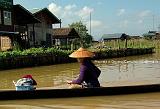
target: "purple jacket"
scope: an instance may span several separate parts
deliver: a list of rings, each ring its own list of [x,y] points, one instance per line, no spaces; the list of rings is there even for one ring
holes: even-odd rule
[[[80,69],[80,73],[79,77],[75,80],[72,81],[72,83],[76,84],[80,84],[84,82],[92,84],[92,86],[97,87],[101,86],[100,85],[98,79],[99,76],[101,72],[90,60],[86,60],[81,64]]]

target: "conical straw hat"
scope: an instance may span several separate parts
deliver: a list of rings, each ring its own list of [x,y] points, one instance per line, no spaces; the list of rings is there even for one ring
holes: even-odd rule
[[[76,51],[69,55],[69,57],[76,58],[82,58],[93,57],[94,55],[95,54],[91,52],[81,47],[82,48],[80,48]]]

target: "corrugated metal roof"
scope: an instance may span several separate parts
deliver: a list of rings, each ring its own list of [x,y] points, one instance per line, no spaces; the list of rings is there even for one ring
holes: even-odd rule
[[[155,36],[157,34],[155,33],[146,33],[143,35],[148,36]]]
[[[43,9],[34,8],[36,9],[28,10],[33,14]]]
[[[67,38],[65,37],[70,38],[80,38],[78,34],[74,28],[55,28],[57,29],[53,29],[53,37],[56,38]]]
[[[114,34],[104,34],[101,39],[114,39],[121,38],[121,36],[125,33],[116,33]]]

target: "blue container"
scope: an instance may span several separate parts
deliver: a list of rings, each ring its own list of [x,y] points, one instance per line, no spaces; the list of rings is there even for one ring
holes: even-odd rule
[[[35,90],[35,87],[31,85],[27,86],[16,86],[16,91],[30,91]]]

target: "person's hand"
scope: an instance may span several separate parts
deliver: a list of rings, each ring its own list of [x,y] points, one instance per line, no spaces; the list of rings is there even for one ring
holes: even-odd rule
[[[72,81],[67,81],[68,84],[72,84]]]

